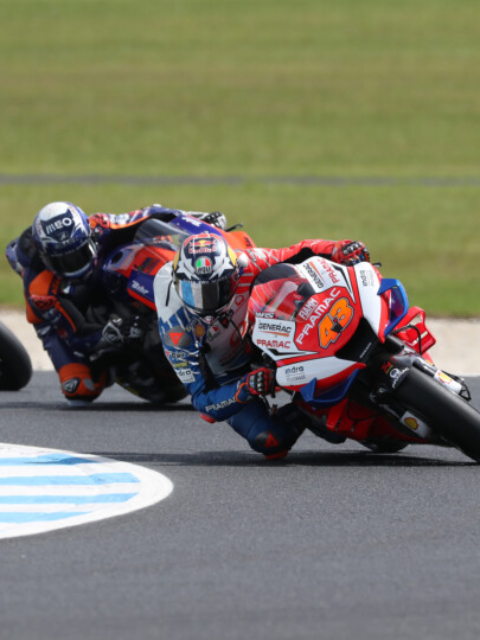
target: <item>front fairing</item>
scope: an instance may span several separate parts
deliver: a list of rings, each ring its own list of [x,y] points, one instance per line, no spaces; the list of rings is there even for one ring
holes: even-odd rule
[[[282,387],[295,391],[315,379],[326,387],[348,375],[352,370],[364,366],[356,362],[336,357],[336,353],[346,345],[356,330],[362,315],[358,289],[346,268],[319,257],[315,257],[299,265],[289,265],[290,273],[286,272],[283,279],[267,282],[254,288],[250,307],[255,316],[255,324],[252,336],[253,343],[275,361],[277,366],[277,380]]]
[[[116,301],[129,302],[133,298],[154,310],[155,308],[153,285],[155,276],[162,266],[173,259],[175,252],[175,247],[170,241],[159,240],[148,245],[133,243],[119,247],[110,253],[103,261],[100,268],[102,284],[108,294],[114,297]]]
[[[404,308],[400,309],[397,293],[398,281],[388,281],[382,290],[380,273],[370,263],[361,263],[352,267],[341,266],[319,257],[314,257],[299,265],[289,265],[293,272],[282,279],[255,286],[252,296],[251,310],[255,323],[252,335],[253,343],[277,364],[277,383],[288,390],[300,392],[309,403],[323,396],[323,403],[334,404],[345,395],[358,372],[365,367],[370,353],[400,321]]]

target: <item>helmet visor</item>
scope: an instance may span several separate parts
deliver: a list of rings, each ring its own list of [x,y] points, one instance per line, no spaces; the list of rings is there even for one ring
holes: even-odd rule
[[[197,282],[177,280],[177,291],[184,304],[197,314],[202,315],[209,315],[214,313],[222,308],[229,303],[235,291],[237,283],[237,278],[234,277],[226,279],[212,282]]]
[[[57,275],[71,277],[77,277],[85,274],[91,267],[95,254],[95,246],[93,240],[88,239],[85,243],[69,252],[64,253],[61,255],[48,255],[43,256],[44,260],[49,268]]]

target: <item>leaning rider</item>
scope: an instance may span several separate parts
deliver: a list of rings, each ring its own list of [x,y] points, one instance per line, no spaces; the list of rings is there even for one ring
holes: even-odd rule
[[[293,403],[287,404],[271,415],[265,399],[274,384],[274,373],[267,367],[252,368],[252,353],[249,347],[247,324],[247,309],[250,288],[256,276],[268,267],[281,262],[300,262],[315,254],[346,265],[369,260],[369,253],[363,243],[355,241],[306,240],[288,248],[278,249],[265,249],[255,248],[242,252],[233,250],[221,231],[191,236],[183,241],[172,263],[168,263],[158,272],[154,282],[155,300],[159,321],[159,330],[166,356],[191,396],[193,405],[209,422],[226,421],[240,435],[245,438],[253,449],[271,459],[284,457],[306,427],[304,416]]]
[[[87,309],[102,302],[104,294],[99,284],[99,265],[111,250],[132,240],[140,224],[149,218],[170,219],[174,216],[193,216],[220,227],[225,227],[226,220],[222,213],[185,212],[156,205],[122,214],[97,213],[88,217],[80,207],[68,202],[52,202],[41,209],[34,218],[33,225],[25,230],[20,237],[9,243],[6,254],[11,266],[22,276],[26,301],[27,319],[34,327],[58,374],[62,393],[72,405],[94,400],[101,394],[107,383],[106,371],[99,377],[95,376],[89,363],[89,354],[100,341],[115,342],[123,340],[132,327],[119,327],[118,321],[109,320],[105,325],[86,319]]]

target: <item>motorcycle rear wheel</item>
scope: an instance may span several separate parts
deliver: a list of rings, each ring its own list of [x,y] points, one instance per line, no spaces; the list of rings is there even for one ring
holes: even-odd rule
[[[394,392],[394,397],[403,407],[424,420],[432,429],[436,433],[449,443],[477,462],[480,462],[480,413],[465,400],[451,392],[427,374],[414,367],[412,367],[405,379]]]
[[[32,365],[30,357],[25,348],[15,335],[0,321],[0,390],[6,390],[17,391],[27,385],[31,378],[32,374]]]

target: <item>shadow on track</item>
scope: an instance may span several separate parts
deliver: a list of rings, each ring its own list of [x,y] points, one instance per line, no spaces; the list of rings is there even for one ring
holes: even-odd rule
[[[80,412],[93,413],[97,412],[99,413],[106,412],[110,413],[121,412],[145,413],[152,412],[174,413],[180,411],[194,411],[193,406],[186,404],[179,405],[173,404],[157,405],[147,402],[138,401],[130,402],[112,402],[94,403],[90,406],[74,407],[69,405],[64,402],[20,402],[5,402],[0,405],[4,409],[39,410],[37,409],[80,413]]]
[[[132,463],[153,465],[199,467],[207,466],[218,467],[257,467],[272,468],[297,466],[322,467],[357,467],[361,468],[372,467],[458,467],[478,466],[474,461],[457,461],[393,454],[377,454],[362,451],[354,452],[293,452],[285,460],[271,461],[265,460],[258,454],[248,452],[244,454],[234,451],[226,451],[183,453],[134,453],[100,452],[96,451],[90,453]]]

